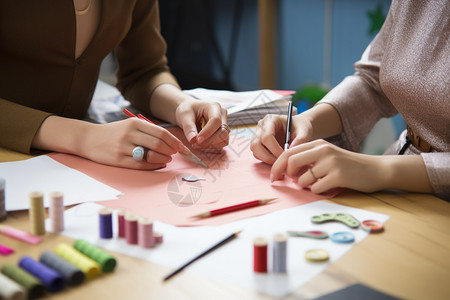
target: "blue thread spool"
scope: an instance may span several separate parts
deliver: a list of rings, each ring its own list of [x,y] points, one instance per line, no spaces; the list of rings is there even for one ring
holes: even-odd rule
[[[53,292],[58,292],[64,288],[64,280],[61,275],[52,269],[28,256],[24,256],[19,262],[19,266],[27,271],[31,274],[38,278],[44,285],[48,291]]]
[[[108,239],[113,237],[112,218],[112,210],[108,208],[103,208],[99,210],[99,224],[100,238],[107,239]]]

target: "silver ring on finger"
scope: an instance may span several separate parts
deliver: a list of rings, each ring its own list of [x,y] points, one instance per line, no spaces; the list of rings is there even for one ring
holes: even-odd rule
[[[315,175],[311,167],[309,170],[311,174],[315,181],[319,180],[318,179]]]
[[[229,134],[231,130],[230,129],[228,125],[229,124],[223,124],[222,123],[221,128],[225,130],[226,130]]]
[[[132,156],[135,161],[142,161],[144,157],[145,151],[145,149],[141,146],[136,146],[132,151]]]

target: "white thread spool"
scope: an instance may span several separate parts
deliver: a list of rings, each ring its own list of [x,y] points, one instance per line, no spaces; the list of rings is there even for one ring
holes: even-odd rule
[[[0,274],[0,298],[2,299],[19,300],[25,300],[27,295],[24,289],[18,284],[17,283],[1,273]]]
[[[273,244],[273,272],[279,273],[283,273],[287,272],[287,236],[284,234],[279,233],[274,235],[273,238],[274,243]]]

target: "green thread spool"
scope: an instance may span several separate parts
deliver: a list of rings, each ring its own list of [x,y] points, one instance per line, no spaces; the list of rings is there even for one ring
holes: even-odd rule
[[[81,239],[75,241],[74,248],[76,249],[85,255],[89,257],[100,264],[104,272],[112,272],[116,266],[117,263],[115,258],[111,255],[107,253],[95,246]]]
[[[30,299],[33,299],[43,297],[45,294],[45,287],[38,279],[21,268],[11,264],[4,264],[1,270],[2,273],[18,283],[19,284],[24,287],[27,292]]]

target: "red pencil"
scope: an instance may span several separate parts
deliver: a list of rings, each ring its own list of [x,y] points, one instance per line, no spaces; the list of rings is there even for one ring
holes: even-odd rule
[[[193,216],[191,217],[201,218],[205,218],[222,214],[235,211],[266,204],[278,198],[268,198],[270,199],[265,199],[255,200],[238,204],[227,207],[217,209],[209,211],[203,212],[199,214]]]
[[[137,116],[133,114],[133,113],[126,109],[122,109],[124,110],[122,111],[130,117],[136,117],[146,121],[152,124],[156,124],[153,122],[152,121],[141,114],[138,114]]]

